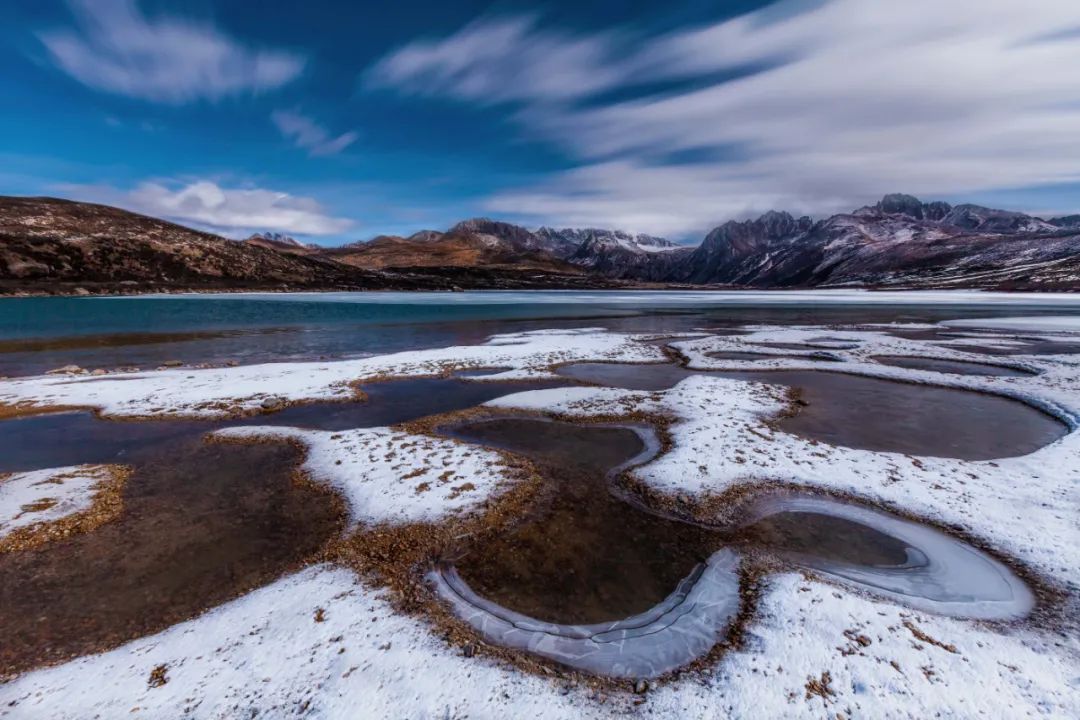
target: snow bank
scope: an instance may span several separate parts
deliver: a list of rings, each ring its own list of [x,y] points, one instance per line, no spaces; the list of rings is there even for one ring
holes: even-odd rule
[[[844,717],[850,718],[1017,717],[1072,718],[1080,711],[1080,692],[1076,689],[1077,645],[1059,636],[1013,630],[990,630],[969,622],[921,614],[789,574],[771,577],[758,605],[758,613],[747,631],[746,649],[729,654],[699,682],[687,681],[660,688],[649,703],[663,717],[801,718]]]
[[[604,718],[630,713],[637,695],[606,696],[558,679],[531,676],[448,647],[420,621],[395,614],[383,595],[361,585],[349,571],[318,566],[281,580],[197,618],[111,651],[29,674],[0,687],[0,717],[59,720],[91,717],[172,718],[274,717],[349,718]],[[636,712],[659,717],[816,718],[842,711],[847,717],[1020,716],[1077,717],[1080,701],[1074,686],[1075,660],[1061,652],[1062,641],[988,630],[960,621],[921,615],[788,574],[770,580],[743,651],[731,653],[715,668],[649,692]]]
[[[38,524],[50,523],[89,510],[93,504],[95,493],[102,483],[112,478],[116,466],[100,465],[81,465],[16,473],[6,476],[0,475],[0,541],[14,532]]]
[[[392,376],[436,374],[452,369],[487,367],[508,367],[505,372],[471,380],[483,381],[550,376],[543,371],[550,365],[568,362],[614,360],[629,362],[660,362],[666,360],[660,348],[640,342],[652,335],[633,336],[589,328],[530,332],[496,335],[481,345],[431,349],[334,362],[276,363],[212,369],[175,369],[101,377],[41,376],[0,381],[0,404],[39,406],[74,406],[99,408],[104,415],[120,417],[159,417],[179,415],[208,418],[261,410],[264,402],[349,399],[355,395],[350,383]]]
[[[367,428],[332,432],[283,427],[236,427],[218,431],[215,436],[230,439],[276,438],[297,440],[309,448],[303,468],[313,479],[337,490],[345,500],[353,523],[376,524],[382,523],[401,524],[434,520],[473,509],[510,482],[501,455],[492,451],[451,441],[384,428]]]

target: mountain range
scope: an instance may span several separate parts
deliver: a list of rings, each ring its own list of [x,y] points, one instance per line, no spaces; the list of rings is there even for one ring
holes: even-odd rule
[[[305,244],[280,233],[258,233],[241,242],[108,206],[49,198],[0,197],[0,293],[73,293],[269,289],[423,289],[668,286],[779,288],[831,287],[902,288],[979,288],[1003,290],[1080,291],[1080,214],[1048,219],[968,204],[925,203],[910,195],[892,194],[871,206],[817,220],[774,210],[752,220],[726,222],[709,232],[698,246],[679,245],[662,238],[616,230],[542,227],[536,230],[484,218],[463,221],[445,231],[423,230],[407,237],[384,236],[331,248]]]

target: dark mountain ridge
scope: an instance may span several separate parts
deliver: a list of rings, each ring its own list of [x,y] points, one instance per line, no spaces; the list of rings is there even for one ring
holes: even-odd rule
[[[1048,219],[968,204],[921,201],[911,195],[891,194],[875,204],[818,220],[774,210],[752,220],[728,221],[710,231],[698,247],[677,245],[662,238],[594,228],[528,228],[488,218],[467,219],[444,231],[424,230],[407,237],[383,236],[334,248],[306,245],[284,235],[263,232],[240,242],[107,206],[45,198],[0,198],[0,291],[72,292],[76,285],[96,291],[144,291],[160,289],[447,289],[458,287],[604,287],[686,285],[765,288],[828,287],[908,288],[979,288],[1013,290],[1080,290],[1080,215]]]
[[[52,198],[0,197],[0,294],[62,294],[125,293],[188,290],[429,290],[489,287],[606,287],[614,284],[603,278],[586,278],[579,273],[525,272],[515,266],[502,273],[487,271],[453,277],[436,268],[431,272],[415,268],[389,272],[337,261],[332,251],[266,236],[237,241],[113,207]]]

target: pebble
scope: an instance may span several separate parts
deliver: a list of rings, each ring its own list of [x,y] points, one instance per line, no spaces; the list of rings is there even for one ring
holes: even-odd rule
[[[77,374],[87,372],[78,365],[71,364],[48,371],[46,374]]]

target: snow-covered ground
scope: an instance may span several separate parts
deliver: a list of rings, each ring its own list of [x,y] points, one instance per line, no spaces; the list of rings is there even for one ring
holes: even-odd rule
[[[271,717],[554,718],[630,716],[677,717],[1080,717],[1080,642],[1074,620],[1062,627],[1029,621],[992,625],[917,611],[891,599],[788,572],[766,578],[742,648],[727,653],[713,666],[660,685],[643,694],[595,691],[555,676],[534,676],[480,656],[468,657],[442,640],[423,619],[394,614],[387,597],[343,569],[322,566],[302,571],[188,622],[106,653],[32,672],[0,687],[0,718],[164,717]],[[700,375],[659,393],[583,387],[518,393],[488,404],[578,416],[644,412],[670,415],[673,449],[634,471],[640,481],[661,492],[704,498],[742,485],[787,483],[837,492],[960,530],[969,538],[1005,554],[1065,596],[1066,613],[1076,616],[1080,562],[1080,357],[1063,355],[992,358],[1042,372],[1030,377],[948,376],[875,364],[873,355],[912,355],[987,361],[938,341],[902,340],[877,330],[760,327],[750,336],[686,339],[677,345],[696,368],[821,368],[816,360],[780,358],[750,364],[709,358],[709,352],[753,349],[755,341],[796,342],[827,336],[833,339],[829,370],[962,387],[1024,399],[1061,418],[1073,432],[1028,456],[978,462],[871,452],[816,443],[775,430],[767,421],[784,407],[783,391],[773,386]],[[503,335],[482,346],[409,353],[355,361],[146,373],[123,380],[35,378],[0,383],[0,401],[95,406],[117,416],[174,413],[211,414],[215,402],[253,407],[268,394],[293,400],[342,396],[347,382],[373,376],[432,372],[447,366],[511,366],[506,376],[540,376],[551,363],[592,360],[659,361],[660,351],[631,337],[596,330]],[[497,492],[505,476],[484,462],[486,453],[382,430],[323,433],[283,429],[247,429],[230,433],[286,433],[309,445],[308,472],[343,492],[359,522],[405,522],[460,511]],[[415,485],[453,469],[454,480],[417,494]],[[424,474],[403,484],[399,475],[416,468]],[[449,491],[460,482],[474,484],[469,493]]]
[[[384,596],[360,583],[349,571],[320,566],[287,577],[193,620],[108,652],[29,674],[0,688],[0,717],[21,719],[310,717],[315,718],[478,718],[730,717],[739,718],[904,717],[1077,717],[1076,660],[1056,644],[1065,641],[1033,633],[1001,632],[962,621],[924,615],[789,574],[771,579],[743,650],[729,654],[708,672],[650,690],[639,707],[630,693],[604,694],[554,677],[536,677],[447,646],[420,620],[396,615]]]
[[[96,493],[103,483],[113,478],[117,467],[105,465],[82,465],[15,473],[5,476],[0,474],[0,548],[5,538],[18,531],[28,531],[36,526],[48,524],[89,510],[93,504]]]
[[[282,427],[237,427],[219,431],[216,435],[223,438],[238,439],[280,438],[299,441],[310,449],[302,469],[314,480],[330,486],[340,493],[348,506],[352,522],[367,524],[401,524],[436,520],[471,508],[497,493],[499,488],[513,481],[507,475],[502,456],[495,452],[425,435],[416,435],[388,428],[367,428],[331,432]]]
[[[495,335],[486,344],[413,351],[337,362],[276,363],[211,369],[174,369],[100,377],[53,375],[7,380],[0,383],[0,404],[32,406],[71,406],[99,408],[103,415],[117,417],[151,417],[184,416],[210,418],[245,412],[259,412],[268,401],[274,408],[284,402],[349,399],[356,394],[350,383],[387,377],[438,374],[449,370],[499,366],[513,369],[497,377],[527,377],[552,364],[583,361],[612,360],[635,362],[659,362],[665,359],[660,349],[637,341],[635,337],[590,329],[572,329]]]
[[[1034,316],[1004,317],[973,319],[962,319],[946,321],[942,324],[948,327],[967,328],[986,328],[990,329],[1023,332],[1065,331],[1073,333],[1080,333],[1080,316],[1072,315],[1068,316]]]

